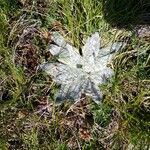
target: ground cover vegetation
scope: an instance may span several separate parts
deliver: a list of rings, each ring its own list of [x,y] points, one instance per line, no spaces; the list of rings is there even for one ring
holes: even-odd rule
[[[5,150],[9,149],[12,150],[54,150],[52,149],[63,150],[74,149],[91,150],[95,149],[100,150],[131,150],[149,150],[150,104],[150,27],[148,24],[150,23],[150,4],[149,0],[90,0],[0,0],[0,149]],[[59,87],[48,74],[38,69],[39,65],[46,61],[56,61],[49,51],[49,45],[51,41],[51,33],[56,30],[67,39],[71,44],[79,49],[82,56],[81,50],[86,38],[95,32],[99,32],[102,40],[102,47],[111,42],[119,41],[127,44],[113,59],[110,65],[116,74],[106,83],[100,86],[103,93],[103,101],[99,104],[95,104],[90,97],[81,96],[81,99],[75,102],[67,100],[61,103],[55,103],[54,94],[58,91]]]

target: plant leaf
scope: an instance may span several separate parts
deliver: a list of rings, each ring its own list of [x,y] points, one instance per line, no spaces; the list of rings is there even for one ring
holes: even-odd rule
[[[85,91],[86,95],[92,97],[92,99],[96,102],[100,101],[102,98],[102,93],[100,91],[99,87],[93,82],[89,79],[89,81],[88,79],[84,88],[84,93]]]
[[[81,62],[82,64],[82,60],[81,57],[77,51],[77,49],[70,45],[71,44],[66,43],[64,38],[61,35],[54,32],[53,36],[52,37],[52,38],[57,45],[52,44],[51,43],[49,48],[51,53],[54,56],[58,56],[58,60],[63,63],[68,65],[72,67],[76,67],[76,63],[80,64]]]
[[[111,54],[115,54],[114,53],[119,51],[119,50],[125,46],[124,43],[120,42],[116,42],[112,44],[110,44],[106,47],[100,49],[98,54],[97,59],[99,59],[106,56],[107,54],[111,59],[111,56],[114,56]]]
[[[52,76],[53,80],[59,84],[66,84],[72,80],[76,79],[80,73],[81,75],[82,73],[82,71],[78,69],[73,69],[67,65],[65,65],[61,63],[45,63],[41,65],[40,68]]]
[[[98,55],[100,47],[100,40],[99,33],[97,32],[95,33],[90,37],[87,39],[86,43],[82,49],[83,53],[83,56],[85,60],[86,65],[87,63],[93,65],[95,60]]]
[[[68,83],[64,84],[61,85],[61,89],[60,89],[59,93],[56,94],[56,100],[60,101],[63,100],[68,99],[72,100],[76,100],[80,98],[81,96],[81,92],[82,94],[84,84],[86,81],[84,77],[83,76],[79,78],[72,78],[71,81],[70,79]]]

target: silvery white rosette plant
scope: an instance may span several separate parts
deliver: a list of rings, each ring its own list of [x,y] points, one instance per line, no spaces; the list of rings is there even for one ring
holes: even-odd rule
[[[47,62],[41,65],[40,64],[40,68],[50,74],[54,81],[59,84],[61,85],[60,91],[56,94],[56,100],[68,100],[66,99],[76,100],[80,98],[82,93],[86,94],[86,95],[91,97],[95,102],[99,102],[102,98],[102,93],[100,90],[99,85],[105,82],[109,78],[113,75],[113,70],[107,66],[115,52],[116,52],[121,48],[123,44],[120,42],[111,44],[107,47],[101,49],[99,33],[97,32],[87,39],[86,43],[83,47],[82,50],[83,56],[80,55],[78,50],[67,42],[66,41],[58,32],[53,32],[51,38],[54,44],[50,44],[50,46],[49,50],[51,54],[57,58],[58,62]]]

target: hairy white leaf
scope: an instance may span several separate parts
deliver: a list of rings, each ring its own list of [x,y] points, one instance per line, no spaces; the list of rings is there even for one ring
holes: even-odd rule
[[[94,65],[96,57],[98,56],[100,45],[100,38],[98,33],[97,32],[95,33],[90,37],[87,39],[86,43],[83,48],[82,50],[83,52],[83,56],[85,60],[85,64],[86,63],[93,65]]]
[[[56,32],[54,32],[52,36],[52,40],[54,40],[53,42],[57,45],[52,44],[51,43],[49,48],[52,55],[57,56],[58,56],[59,63],[60,62],[66,64],[72,67],[76,67],[76,62],[80,62],[80,64],[82,60],[80,54],[79,56],[78,50],[66,42],[64,38]]]
[[[50,74],[56,83],[61,84],[61,88],[60,90],[56,95],[56,100],[61,100],[70,99],[75,100],[80,98],[82,93],[83,93],[91,97],[92,97],[92,99],[96,101],[96,102],[101,100],[102,98],[102,93],[99,88],[99,85],[107,81],[107,79],[111,77],[113,75],[113,71],[111,68],[107,67],[108,62],[110,61],[115,53],[116,52],[120,50],[123,45],[123,43],[119,42],[118,43],[114,43],[104,48],[100,48],[100,38],[98,33],[97,32],[92,35],[92,36],[88,38],[86,43],[82,50],[83,52],[83,56],[80,56],[80,55],[76,48],[75,48],[68,43],[66,41],[59,33],[55,32],[52,35],[53,44],[50,44],[50,51],[53,56],[57,56],[57,58],[59,62],[51,62],[42,64],[40,67],[49,74]]]

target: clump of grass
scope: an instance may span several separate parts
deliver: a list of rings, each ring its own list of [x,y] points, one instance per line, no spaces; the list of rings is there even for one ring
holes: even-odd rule
[[[50,7],[50,16],[52,13],[52,17],[63,24],[63,27],[70,36],[71,34],[72,43],[78,47],[82,46],[82,42],[84,38],[84,36],[87,36],[93,33],[93,32],[101,30],[101,35],[104,31],[108,30],[108,26],[102,18],[102,2],[87,0],[89,1],[83,0],[82,2],[79,0],[76,1],[72,0],[63,0],[59,1],[55,1],[55,3],[54,7]]]
[[[144,14],[146,14],[150,13],[149,8],[150,8],[150,4],[149,0],[142,0],[144,1],[136,0],[103,0],[103,9],[104,17],[108,23],[109,23],[113,26],[127,27],[127,26],[130,27],[132,23],[133,25],[147,23],[145,19],[144,18]],[[143,19],[142,17],[143,14]],[[147,20],[148,22],[148,17]]]
[[[1,43],[0,44],[2,44],[7,45],[4,43],[8,42],[6,41],[8,36],[10,27],[9,24],[9,22],[13,17],[14,19],[18,11],[19,7],[19,5],[17,5],[18,1],[12,0],[14,1],[5,0],[1,0],[0,3],[0,28],[1,26],[0,31],[0,39]]]
[[[120,56],[118,55],[115,61],[115,63],[121,62],[119,64],[115,64],[116,70],[116,75],[112,83],[112,90],[108,92],[108,89],[103,90],[107,93],[104,94],[107,95],[105,101],[106,103],[111,104],[113,108],[119,112],[120,121],[119,126],[118,133],[116,133],[116,138],[118,139],[112,143],[116,144],[111,148],[117,148],[117,142],[119,146],[119,140],[117,136],[124,139],[124,141],[129,141],[125,144],[121,143],[122,146],[131,143],[135,150],[136,149],[140,149],[138,148],[144,149],[148,148],[148,139],[149,125],[149,121],[148,117],[149,109],[147,109],[149,91],[148,85],[150,84],[149,80],[149,76],[139,76],[139,73],[142,72],[140,68],[146,69],[145,72],[149,71],[149,67],[148,63],[144,68],[143,64],[144,65],[149,56],[149,48],[145,45],[146,43],[145,42],[141,42],[140,46],[136,46],[136,50],[131,50],[126,49],[126,51],[121,53]],[[144,47],[145,51],[143,53],[141,50],[144,45]],[[138,59],[140,55],[140,58],[144,57],[144,59]],[[114,141],[115,137],[111,139]],[[135,40],[132,44],[134,45]],[[138,43],[140,42],[139,40]],[[142,144],[145,143],[144,145]]]

